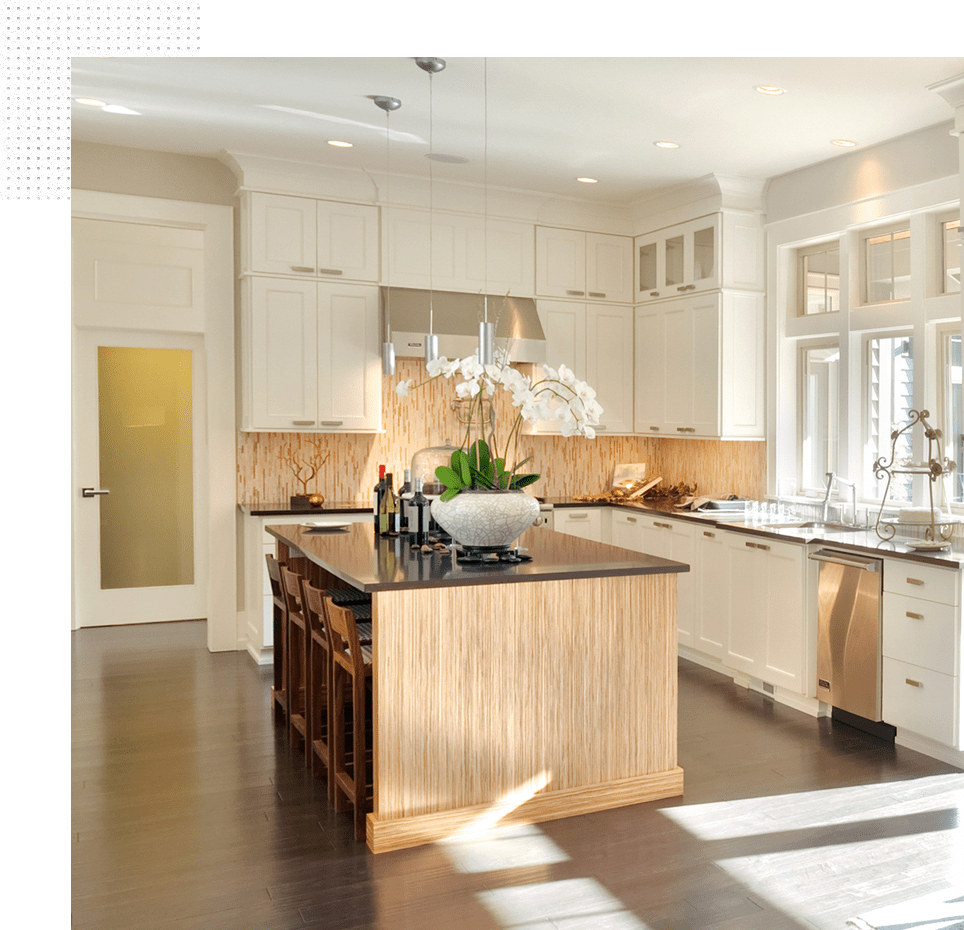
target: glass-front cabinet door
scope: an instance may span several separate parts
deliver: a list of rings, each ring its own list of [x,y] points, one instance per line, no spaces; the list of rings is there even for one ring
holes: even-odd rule
[[[720,287],[719,259],[720,253],[720,216],[716,214],[635,238],[637,260],[636,301],[643,302],[669,298]]]

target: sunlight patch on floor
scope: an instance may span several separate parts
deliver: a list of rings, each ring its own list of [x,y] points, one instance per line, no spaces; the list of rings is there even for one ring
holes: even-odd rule
[[[467,873],[479,873],[496,871],[504,869],[529,868],[535,866],[545,866],[568,861],[570,857],[534,825],[514,825],[502,827],[493,827],[482,835],[469,839],[447,840],[439,845],[458,868]]]

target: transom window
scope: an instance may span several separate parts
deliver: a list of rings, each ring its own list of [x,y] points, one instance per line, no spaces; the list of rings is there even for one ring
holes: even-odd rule
[[[871,304],[910,299],[910,228],[904,227],[883,231],[876,231],[861,238],[863,262],[862,303]]]
[[[808,315],[839,311],[839,284],[840,256],[839,243],[834,242],[798,250],[798,279],[800,283],[798,310],[799,315]]]

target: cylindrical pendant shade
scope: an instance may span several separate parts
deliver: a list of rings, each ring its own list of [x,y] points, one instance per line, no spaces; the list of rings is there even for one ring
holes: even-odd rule
[[[428,363],[439,358],[438,336],[434,334],[429,334],[425,336],[425,362]]]
[[[382,345],[382,360],[383,374],[387,376],[391,376],[395,374],[396,367],[395,362],[395,350],[392,342],[384,342]]]
[[[479,359],[481,364],[493,364],[495,360],[494,351],[494,325],[492,322],[482,321],[479,324]]]

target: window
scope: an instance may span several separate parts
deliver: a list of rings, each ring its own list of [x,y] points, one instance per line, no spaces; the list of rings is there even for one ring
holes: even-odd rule
[[[801,352],[802,398],[800,441],[800,489],[804,492],[823,489],[825,485],[825,474],[837,470],[837,434],[839,346],[805,347]]]
[[[840,255],[839,244],[835,242],[798,250],[798,279],[800,283],[800,292],[798,304],[798,315],[806,315],[834,312],[839,310],[839,275]]]
[[[962,370],[961,337],[960,332],[945,331],[941,336],[941,351],[943,375],[942,380],[942,412],[943,452],[944,456],[956,463],[956,469],[947,481],[945,487],[953,502],[964,502],[964,475],[961,470],[964,463],[964,424],[962,420]]]
[[[862,238],[863,273],[863,304],[869,304],[910,299],[910,229],[905,227],[882,232],[877,231]]]
[[[942,240],[942,294],[961,293],[961,254],[964,249],[964,240],[961,235],[960,219],[952,219],[941,222]]]
[[[866,466],[871,478],[872,496],[881,499],[886,490],[886,475],[879,479],[872,475],[874,463],[880,458],[889,463],[893,447],[892,432],[906,426],[913,403],[913,339],[908,335],[868,337],[865,367],[865,386],[867,401],[865,411],[865,450]],[[887,500],[895,502],[911,502],[913,492],[912,475],[893,475]],[[893,449],[895,463],[910,461],[913,455],[911,430],[900,436],[897,447]]]

